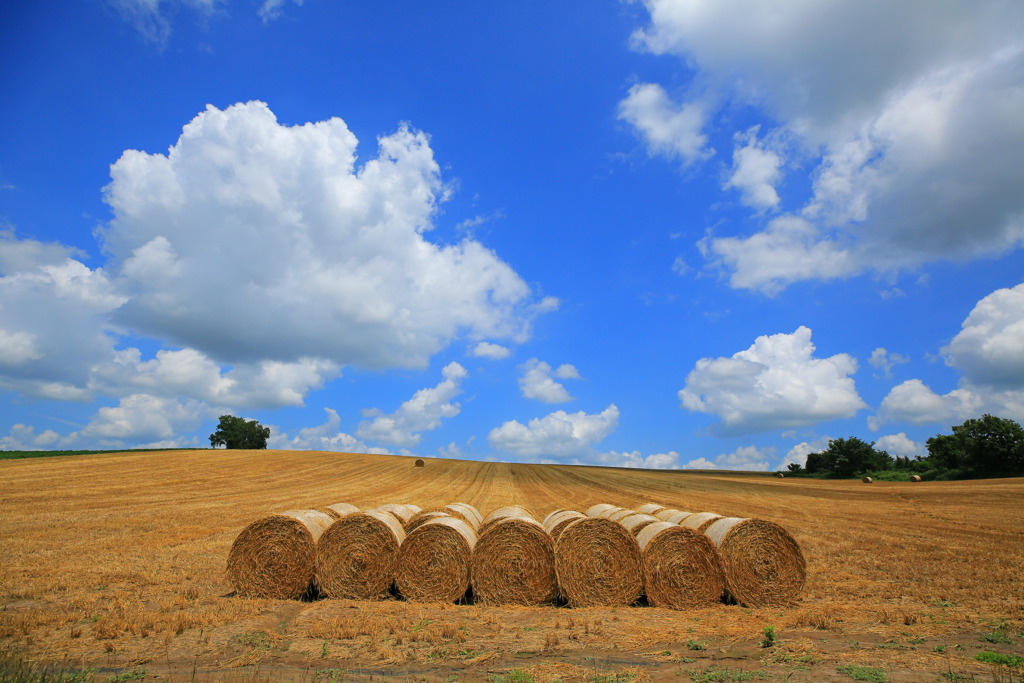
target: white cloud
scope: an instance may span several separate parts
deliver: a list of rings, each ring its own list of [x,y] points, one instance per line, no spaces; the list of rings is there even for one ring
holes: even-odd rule
[[[962,371],[965,379],[970,384],[991,387],[997,389],[1024,389],[1024,283],[1011,288],[999,289],[980,300],[964,321],[961,330],[943,350],[947,364]]]
[[[613,404],[598,414],[588,414],[582,411],[570,414],[560,410],[541,418],[531,419],[526,426],[515,420],[506,421],[499,427],[492,429],[488,436],[488,441],[493,448],[510,453],[518,457],[530,459],[548,458],[562,461],[574,459],[584,461],[597,457],[593,447],[617,428],[620,410]]]
[[[851,417],[866,406],[857,393],[852,375],[857,369],[856,360],[847,354],[837,354],[828,358],[815,358],[810,329],[801,325],[794,333],[758,337],[752,346],[729,357],[703,358],[696,363],[679,395],[683,408],[716,415],[721,419],[717,430],[725,435],[810,425],[824,420]]]
[[[799,279],[831,279],[855,273],[907,269],[938,259],[973,259],[1018,248],[1024,241],[1024,178],[1016,171],[1024,154],[1024,126],[1017,112],[1024,108],[1024,91],[1019,87],[1024,69],[1024,6],[1012,2],[982,7],[965,0],[941,4],[791,2],[782,7],[695,0],[645,0],[651,23],[633,35],[637,48],[681,57],[695,73],[710,118],[726,107],[754,106],[780,125],[768,134],[791,137],[817,166],[812,175],[814,195],[803,208],[787,217],[808,221],[808,231],[798,239],[773,223],[749,236],[714,236],[706,249],[713,262],[730,272],[732,286],[773,291]],[[807,262],[825,258],[841,268],[810,267]]]
[[[621,452],[611,451],[600,456],[597,460],[603,465],[619,467],[651,469],[679,469],[679,452],[671,451],[664,453],[659,453],[643,456],[641,452],[635,450],[628,452]]]
[[[337,412],[330,408],[324,408],[327,415],[327,421],[319,426],[302,428],[292,437],[287,433],[272,429],[267,448],[285,450],[307,450],[361,453],[367,453],[372,452],[366,445],[354,437],[341,431],[341,421]]]
[[[44,450],[59,449],[68,445],[68,441],[52,430],[45,430],[37,435],[33,426],[18,423],[12,426],[8,435],[0,438],[0,450]]]
[[[686,165],[708,158],[715,152],[707,147],[707,137],[701,132],[705,122],[704,106],[697,101],[678,105],[671,101],[663,88],[658,84],[645,83],[632,86],[627,96],[619,105],[619,118],[631,124],[644,139],[650,155],[662,155],[671,159],[679,159]]]
[[[760,126],[755,126],[742,134],[736,134],[735,141],[743,144],[734,148],[732,173],[723,187],[738,189],[741,193],[743,203],[760,211],[775,208],[781,200],[775,188],[781,179],[781,166],[783,159],[777,151],[768,148],[763,141],[759,143],[757,136]]]
[[[195,430],[203,420],[214,417],[216,410],[201,402],[192,400],[182,401],[139,394],[122,397],[117,406],[100,408],[87,426],[78,433],[81,437],[111,443],[138,442],[162,440],[166,442],[177,443],[182,433]]]
[[[554,371],[548,363],[531,358],[522,367],[523,373],[518,382],[523,396],[547,403],[558,403],[570,401],[574,399],[560,382],[555,381],[552,375],[556,376],[560,379],[582,379],[575,367],[569,364],[564,364]]]
[[[806,463],[807,456],[811,453],[820,452],[827,449],[830,439],[827,435],[814,440],[801,442],[790,449],[780,463],[778,469],[783,470],[787,468],[789,464],[794,463],[803,467]]]
[[[42,266],[60,266],[70,259],[78,259],[84,256],[79,250],[56,243],[45,243],[30,239],[19,239],[12,228],[0,229],[0,275],[9,276],[20,272],[35,270]]]
[[[169,7],[176,8],[183,6],[196,10],[201,16],[210,16],[225,0],[107,0],[145,39],[161,47],[165,45],[172,29],[168,13],[164,8]]]
[[[766,471],[770,470],[769,461],[775,454],[774,448],[760,449],[754,446],[738,447],[734,452],[717,456],[713,461],[702,457],[692,460],[683,465],[682,469],[705,469],[728,470],[757,471]]]
[[[265,0],[257,12],[264,24],[266,24],[279,18],[283,10],[282,9],[286,0]],[[301,6],[304,0],[291,0],[296,6]]]
[[[475,357],[482,357],[494,360],[498,360],[506,358],[511,355],[511,351],[506,347],[493,343],[481,341],[473,349],[471,354]]]
[[[969,417],[980,415],[983,404],[982,398],[974,392],[967,389],[956,389],[944,395],[938,395],[919,379],[910,379],[894,387],[883,400],[876,414],[868,418],[868,425],[874,432],[887,422],[908,422],[913,424],[942,423],[957,423]]]
[[[869,361],[870,365],[882,371],[885,377],[892,378],[892,369],[894,365],[908,363],[910,359],[906,356],[898,353],[890,353],[883,347],[878,347],[873,351]]]
[[[926,450],[925,445],[912,440],[903,432],[896,434],[883,436],[876,441],[875,446],[877,449],[886,451],[893,456],[902,456],[910,458],[926,455]]]
[[[363,412],[373,419],[360,422],[356,432],[358,437],[367,441],[379,441],[404,447],[414,446],[422,440],[420,432],[436,429],[444,418],[452,418],[460,413],[460,405],[451,401],[455,397],[462,393],[461,382],[469,374],[458,362],[450,362],[442,371],[444,380],[434,387],[418,390],[411,399],[403,403],[395,413],[385,414],[376,409]]]

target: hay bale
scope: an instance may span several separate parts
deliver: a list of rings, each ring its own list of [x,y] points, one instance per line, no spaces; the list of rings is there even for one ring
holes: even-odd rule
[[[316,585],[325,597],[365,600],[376,599],[386,596],[397,574],[399,550],[405,536],[402,527],[390,513],[377,510],[351,514],[334,521],[321,536],[317,544],[316,563]]]
[[[474,598],[483,604],[496,605],[516,604],[521,605],[536,605],[552,601],[557,593],[553,543],[551,537],[534,518],[522,516],[509,516],[485,524],[474,549],[472,561],[471,580]]]
[[[693,513],[684,511],[676,511],[675,513],[660,520],[674,524],[679,525],[685,520],[694,514]]]
[[[653,606],[680,609],[710,605],[720,600],[725,588],[725,577],[718,551],[710,539],[698,531],[666,522],[656,521],[643,527],[637,538],[641,551],[644,586],[648,600]]]
[[[640,506],[637,508],[637,512],[643,514],[652,515],[656,515],[657,512],[667,509],[666,507],[658,504],[649,503]]]
[[[482,521],[477,533],[478,537],[483,535],[488,528],[498,521],[507,518],[527,518],[535,520],[533,513],[525,507],[517,505],[510,505],[497,508],[491,511]]]
[[[780,472],[776,472],[774,476],[777,478],[784,478],[784,473]]]
[[[432,510],[424,510],[410,518],[409,522],[403,526],[404,530],[407,535],[420,526],[434,518],[441,517],[451,517],[450,513],[437,509]]]
[[[314,510],[292,510],[259,519],[245,527],[233,543],[228,555],[226,572],[227,578],[239,596],[282,599],[298,599],[309,591],[315,575],[317,541],[332,522],[330,515]]]
[[[620,524],[604,518],[583,518],[568,524],[562,531],[555,546],[555,564],[560,592],[571,607],[630,605],[639,599],[643,591],[643,585],[640,549],[636,539]]]
[[[557,542],[558,537],[567,525],[578,519],[583,519],[588,517],[578,511],[570,510],[557,510],[546,518],[543,524],[546,531],[551,535],[553,542]]]
[[[650,524],[660,522],[657,518],[649,514],[638,513],[619,520],[620,524],[636,537],[643,528]]]
[[[482,523],[483,519],[480,513],[474,506],[463,503],[453,503],[445,506],[442,509],[458,519],[462,519],[468,523],[476,533]]]
[[[919,475],[913,475],[909,478],[911,482],[921,482],[923,478]]]
[[[722,516],[709,512],[703,512],[690,515],[681,521],[677,522],[680,526],[692,528],[700,532],[704,532],[709,527],[716,521],[722,518]]]
[[[867,484],[873,483],[873,479],[868,476],[866,476],[862,479],[862,483],[869,483]]]
[[[359,512],[359,508],[353,505],[346,503],[336,503],[326,507],[322,511],[329,515],[333,520],[353,513]]]
[[[471,586],[471,569],[473,552],[478,537],[466,521],[448,516],[431,518],[408,534],[400,547],[398,572],[396,583],[401,595],[411,602],[430,602],[453,603],[461,599]]]
[[[721,518],[703,532],[717,546],[725,574],[727,593],[738,603],[747,607],[757,607],[769,605],[788,605],[796,601],[803,589],[806,577],[806,563],[798,544],[784,528],[773,522],[757,519]]]
[[[661,510],[653,515],[662,521],[666,521],[670,518],[681,513],[681,511],[676,509],[670,508],[666,508]]]
[[[627,517],[637,514],[635,510],[621,508],[607,514],[606,518],[614,522],[618,522]]]
[[[404,504],[405,507],[410,510],[414,514],[416,514],[422,511],[422,510],[423,509],[416,505],[412,504]]]
[[[385,504],[372,509],[375,511],[389,513],[404,527],[421,509],[415,506],[400,504]]]
[[[414,467],[425,467],[425,463],[423,459],[416,459],[414,463]]]
[[[590,517],[598,517],[605,512],[612,509],[619,509],[618,506],[605,503],[594,505],[587,509],[586,515]]]

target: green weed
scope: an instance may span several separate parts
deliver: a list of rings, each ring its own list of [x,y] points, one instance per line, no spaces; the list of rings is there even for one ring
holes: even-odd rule
[[[858,681],[866,681],[872,683],[885,683],[886,677],[883,669],[874,667],[847,665],[837,667],[837,673],[845,674]]]

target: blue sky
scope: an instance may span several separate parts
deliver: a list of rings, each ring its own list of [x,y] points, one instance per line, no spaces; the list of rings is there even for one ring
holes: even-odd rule
[[[776,469],[844,435],[865,438],[896,454],[923,454],[925,439],[984,412],[1024,420],[1024,7],[1018,3],[702,2],[337,3],[320,0],[80,0],[60,6],[19,2],[0,14],[0,397],[0,449],[206,446],[220,414],[242,415],[272,427],[271,447],[397,453],[476,459],[695,468]]]

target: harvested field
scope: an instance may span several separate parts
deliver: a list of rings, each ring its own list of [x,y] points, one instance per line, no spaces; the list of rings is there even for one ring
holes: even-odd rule
[[[325,453],[185,451],[74,456],[0,461],[0,650],[71,668],[94,667],[97,680],[138,669],[174,680],[410,680],[488,680],[516,669],[536,681],[634,675],[634,680],[736,680],[740,670],[755,680],[853,680],[837,670],[874,669],[892,681],[993,679],[998,671],[975,658],[979,652],[1024,656],[1024,479],[906,483],[814,480],[707,472],[672,472],[431,460],[415,469],[411,458]],[[554,509],[586,510],[600,502],[635,511],[647,504],[777,522],[796,539],[806,560],[806,586],[793,606],[747,608],[722,604],[680,611],[654,607],[581,608],[419,604],[391,598],[381,601],[325,600],[306,602],[234,596],[224,568],[231,545],[245,526],[277,511],[323,508],[342,501],[366,511],[388,503],[410,503],[426,510],[462,501],[487,514],[499,506],[522,505],[542,519]],[[769,646],[761,647],[768,626],[777,634]]]

